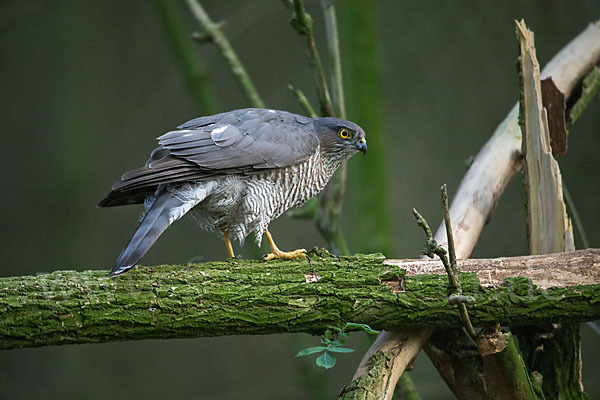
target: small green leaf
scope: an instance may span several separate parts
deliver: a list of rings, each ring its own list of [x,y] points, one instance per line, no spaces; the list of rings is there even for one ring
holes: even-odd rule
[[[327,349],[327,347],[322,346],[318,346],[316,347],[312,347],[306,348],[298,352],[295,357],[298,357],[313,354]]]
[[[328,352],[324,351],[316,360],[316,365],[327,369],[331,368],[335,365],[336,361],[336,357]]]
[[[380,333],[378,331],[373,329],[368,325],[364,324],[352,323],[348,322],[347,324],[346,322],[346,327],[350,328],[354,328],[362,330],[370,334],[376,334]]]
[[[327,350],[332,352],[343,353],[348,353],[353,352],[356,350],[349,348],[333,346],[329,346]]]
[[[344,346],[346,341],[343,339],[338,339],[333,341],[329,344],[332,346],[340,347]]]

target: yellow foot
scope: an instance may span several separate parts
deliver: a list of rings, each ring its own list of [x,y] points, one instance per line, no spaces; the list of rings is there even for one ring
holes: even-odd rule
[[[267,261],[275,259],[289,260],[305,258],[307,257],[305,249],[298,249],[294,251],[290,252],[284,252],[277,249],[275,251],[267,254],[263,257],[263,261]]]

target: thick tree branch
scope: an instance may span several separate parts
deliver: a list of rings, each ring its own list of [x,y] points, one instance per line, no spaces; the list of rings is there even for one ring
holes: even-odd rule
[[[390,329],[406,326],[458,327],[462,325],[455,308],[447,305],[447,276],[443,267],[436,261],[402,260],[384,260],[381,255],[361,255],[338,258],[322,253],[311,257],[311,261],[284,262],[232,261],[180,266],[143,267],[116,278],[109,278],[105,271],[59,271],[46,275],[0,278],[0,349],[76,343],[94,343],[121,340],[294,332],[321,333],[330,325],[340,326],[345,321],[366,323],[378,329]],[[476,297],[477,302],[468,308],[473,325],[486,326],[495,321],[514,327],[548,322],[589,321],[600,317],[600,250],[594,249],[553,255],[459,261],[460,278],[464,293]]]

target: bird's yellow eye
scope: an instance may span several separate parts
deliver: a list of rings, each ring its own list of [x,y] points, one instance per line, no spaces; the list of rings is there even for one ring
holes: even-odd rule
[[[350,134],[348,130],[341,128],[338,132],[341,138],[345,139],[349,139],[350,138]]]

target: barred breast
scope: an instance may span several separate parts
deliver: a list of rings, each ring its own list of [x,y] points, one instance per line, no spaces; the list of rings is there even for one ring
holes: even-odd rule
[[[303,204],[322,190],[344,159],[333,157],[322,157],[321,152],[318,151],[303,162],[279,169],[272,169],[265,172],[244,177],[239,175],[231,175],[220,178],[210,196],[196,206],[192,211],[192,215],[202,229],[219,232],[227,231],[231,238],[242,243],[250,232],[254,232],[259,246],[263,235],[271,220],[278,217],[291,207],[296,207]],[[200,184],[195,184],[191,189],[192,193]]]
[[[246,217],[243,223],[248,232],[255,232],[258,244],[270,221],[278,217],[290,208],[301,205],[320,192],[325,186],[339,165],[331,165],[331,163],[324,163],[320,152],[318,151],[304,162],[280,169],[276,169],[260,174],[252,176],[247,181],[243,207]]]

